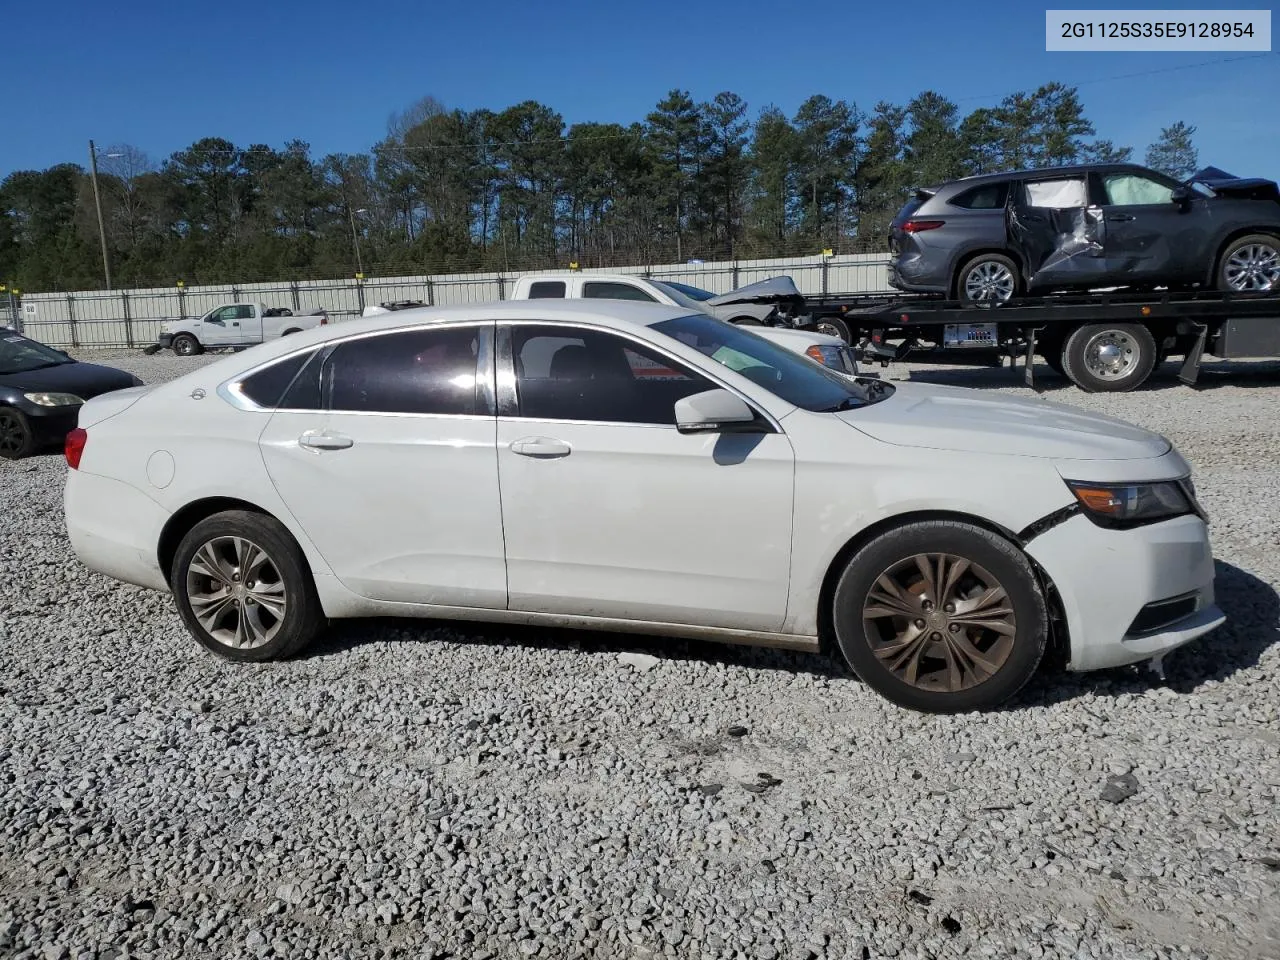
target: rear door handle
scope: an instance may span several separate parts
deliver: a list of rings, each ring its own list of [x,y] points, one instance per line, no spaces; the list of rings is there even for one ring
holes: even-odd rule
[[[299,437],[298,442],[301,447],[318,451],[347,449],[353,446],[352,438],[334,434],[320,433],[305,433]]]
[[[1127,214],[1111,214],[1106,217],[1107,221],[1120,222],[1135,221],[1135,216]]]
[[[552,459],[564,457],[570,454],[571,450],[570,446],[566,443],[557,439],[544,437],[530,437],[514,441],[510,445],[511,451],[518,455],[539,459]]]

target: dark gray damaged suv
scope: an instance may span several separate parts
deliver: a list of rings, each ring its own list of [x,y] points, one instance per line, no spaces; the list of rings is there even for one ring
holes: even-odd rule
[[[890,224],[890,284],[903,291],[942,294],[962,301],[1005,300],[1015,295],[1106,287],[1203,287],[1237,291],[1280,292],[1280,194],[1274,181],[1237,178],[1210,167],[1183,183],[1135,164],[1101,164],[984,175],[918,190]]]

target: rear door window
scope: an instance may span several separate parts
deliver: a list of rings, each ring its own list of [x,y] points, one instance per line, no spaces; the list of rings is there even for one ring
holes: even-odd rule
[[[1062,178],[1047,180],[1026,181],[1024,185],[1028,206],[1051,209],[1069,209],[1087,206],[1087,180],[1083,177],[1077,178]]]
[[[629,284],[615,282],[595,281],[587,281],[583,287],[583,298],[591,298],[653,302],[657,302],[655,297],[636,286]]]
[[[323,378],[329,397],[328,408],[334,411],[395,414],[476,415],[481,412],[478,400],[477,364],[480,330],[477,326],[413,330],[374,336],[337,344],[326,362]]]
[[[566,285],[564,281],[540,281],[530,284],[529,299],[561,299],[566,297]]]

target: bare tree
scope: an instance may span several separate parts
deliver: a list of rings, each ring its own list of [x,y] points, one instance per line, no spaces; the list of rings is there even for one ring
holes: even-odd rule
[[[130,248],[137,246],[146,218],[145,204],[139,188],[139,179],[157,171],[157,166],[143,150],[128,144],[118,144],[109,147],[100,154],[100,169],[106,175],[104,185],[111,207],[110,224],[116,240],[125,239]]]

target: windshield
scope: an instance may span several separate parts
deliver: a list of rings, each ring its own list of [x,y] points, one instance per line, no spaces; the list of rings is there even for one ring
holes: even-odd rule
[[[709,291],[678,282],[663,280],[665,281],[655,281],[656,285],[681,294],[689,300],[697,302],[707,301],[717,295]]]
[[[13,374],[73,362],[53,349],[14,333],[0,332],[0,374]]]
[[[830,370],[761,337],[745,328],[722,322],[708,315],[700,314],[683,317],[654,324],[652,328],[685,344],[758,384],[791,404],[813,412],[833,412],[850,409],[878,401],[892,392],[892,387],[879,381],[858,381]]]

